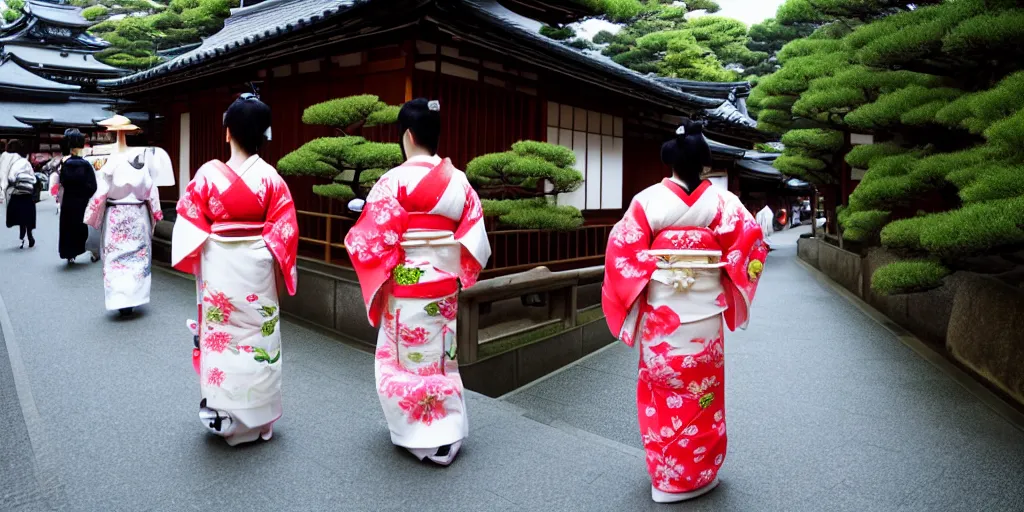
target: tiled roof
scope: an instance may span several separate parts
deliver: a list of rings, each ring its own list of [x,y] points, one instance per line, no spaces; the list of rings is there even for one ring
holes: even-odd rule
[[[316,24],[345,11],[354,6],[372,0],[268,0],[253,6],[233,10],[223,29],[204,40],[199,47],[152,68],[123,78],[100,81],[100,85],[107,87],[116,87],[140,82],[178,70],[190,67],[211,59],[271,40],[281,38],[294,30]]]
[[[7,44],[3,47],[3,51],[13,55],[25,63],[37,64],[47,68],[65,69],[107,74],[116,76],[126,73],[126,70],[110,66],[99,61],[90,53],[58,50],[54,48],[48,48]]]
[[[64,84],[46,79],[35,74],[27,70],[8,57],[0,58],[0,87],[5,87],[22,90],[53,92],[62,92],[67,93],[80,90],[79,86]]]
[[[284,37],[290,32],[337,18],[356,6],[375,3],[384,5],[385,0],[268,0],[255,6],[234,10],[221,31],[206,39],[201,46],[148,70],[122,78],[99,81],[102,87],[113,89],[139,83],[174,72],[183,70],[235,52],[243,51],[249,47]],[[461,19],[465,17],[482,22],[488,30],[480,37],[499,37],[512,38],[520,45],[526,45],[554,61],[565,59],[599,77],[609,77],[613,80],[599,79],[604,83],[614,82],[619,90],[628,89],[641,92],[652,100],[692,108],[713,108],[719,105],[719,101],[683,92],[631,71],[598,54],[576,50],[539,34],[540,23],[514,13],[493,0],[449,0],[441,3],[453,16]]]
[[[96,121],[111,117],[113,113],[107,103],[74,100],[70,101],[51,103],[4,101],[0,101],[0,130],[31,130],[33,124],[47,124],[59,127],[77,127],[81,128],[94,127]]]
[[[29,0],[26,5],[29,12],[36,17],[53,24],[70,27],[85,28],[95,24],[81,16],[82,8],[75,6],[33,1]]]

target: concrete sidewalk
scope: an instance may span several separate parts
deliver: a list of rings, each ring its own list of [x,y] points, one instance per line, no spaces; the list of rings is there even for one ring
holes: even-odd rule
[[[828,289],[824,289],[793,262],[793,248],[773,251],[749,331],[728,338],[729,414],[732,447],[722,473],[724,484],[705,499],[675,507],[652,504],[635,417],[635,354],[617,345],[504,401],[468,393],[471,435],[457,461],[447,469],[423,464],[391,445],[374,390],[372,356],[291,322],[284,323],[285,411],[271,442],[233,448],[206,433],[197,420],[198,386],[190,361],[191,339],[184,322],[194,314],[194,283],[164,271],[153,272],[153,301],[138,318],[122,321],[104,310],[100,265],[65,266],[56,253],[57,221],[51,202],[39,207],[38,246],[18,251],[16,230],[0,231],[0,292],[10,320],[3,332],[7,353],[0,353],[0,472],[0,510],[162,511],[345,510],[601,511],[606,510],[840,510],[938,509],[1006,510],[1024,500],[1019,478],[1024,467],[1024,437]],[[9,382],[22,378],[33,398],[26,421],[24,388],[11,395]]]

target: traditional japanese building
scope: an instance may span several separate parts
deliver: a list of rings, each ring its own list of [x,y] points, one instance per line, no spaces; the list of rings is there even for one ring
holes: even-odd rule
[[[93,54],[109,45],[104,41],[88,34],[87,29],[94,24],[82,17],[80,7],[31,0],[26,3],[21,17],[0,30],[0,136],[16,136],[37,139],[40,151],[53,151],[49,141],[65,128],[73,127],[88,131],[96,131],[95,121],[111,117],[117,102],[97,91],[97,81],[125,75],[127,71],[98,62]]]
[[[574,2],[514,0],[357,1],[349,0],[268,0],[233,11],[222,30],[195,47],[147,71],[99,83],[108,94],[135,102],[137,109],[165,118],[152,142],[167,149],[179,171],[178,188],[185,186],[201,163],[225,156],[220,116],[236,93],[249,90],[249,83],[255,83],[274,112],[273,138],[261,154],[271,163],[311,139],[331,133],[328,129],[301,124],[302,110],[315,103],[348,95],[370,93],[393,105],[421,95],[441,100],[445,131],[439,151],[461,168],[477,155],[508,150],[512,143],[526,139],[546,141],[573,149],[586,182],[578,191],[558,197],[559,202],[583,210],[586,225],[575,233],[545,234],[549,241],[528,241],[524,232],[494,232],[495,257],[486,272],[490,275],[527,269],[541,263],[558,268],[600,263],[608,231],[632,196],[670,172],[660,161],[660,146],[674,129],[680,116],[702,116],[712,121],[712,134],[752,144],[753,120],[732,112],[749,91],[748,83],[728,84],[699,90],[699,83],[668,83],[633,72],[596,53],[576,50],[539,34],[541,21],[522,15],[530,12],[542,20],[554,15],[564,21],[582,14]],[[339,205],[311,193],[312,178],[289,178],[302,218],[304,252],[336,263],[345,254],[340,243],[348,222]],[[393,129],[373,129],[371,139],[398,140]],[[178,190],[161,191],[165,199],[177,198]]]

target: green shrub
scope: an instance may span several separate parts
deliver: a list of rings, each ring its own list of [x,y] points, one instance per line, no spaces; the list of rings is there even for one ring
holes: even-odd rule
[[[8,8],[15,11],[23,11],[25,4],[25,0],[6,0],[5,2]]]
[[[993,13],[988,13],[973,17],[961,23],[948,33],[943,40],[943,50],[948,53],[956,55],[987,58],[998,56],[1009,48],[1015,48],[1020,49],[1024,44],[1024,12],[1016,10]]]
[[[921,243],[921,232],[930,220],[928,216],[920,216],[911,218],[898,220],[888,224],[881,230],[880,237],[882,244],[886,247],[895,250],[906,252],[915,252],[923,250]]]
[[[583,184],[583,174],[572,167],[575,163],[575,154],[566,148],[548,143],[532,141],[522,141],[513,145],[511,151],[481,155],[469,162],[466,168],[466,175],[484,200],[484,213],[488,216],[496,217],[501,225],[517,229],[542,229],[565,230],[574,229],[582,224],[582,214],[575,207],[555,205],[549,196],[574,191]]]
[[[565,41],[575,37],[577,32],[573,28],[568,26],[558,27],[553,27],[545,25],[540,28],[540,34],[552,39],[560,41]]]
[[[896,143],[880,143],[854,146],[847,154],[845,158],[846,162],[855,168],[866,169],[870,168],[872,162],[877,159],[906,153],[911,150],[901,147]]]
[[[318,185],[314,185],[312,189],[314,193],[319,196],[346,202],[356,197],[356,196],[352,189],[349,185],[338,183],[329,183],[331,184]]]
[[[960,191],[960,196],[964,203],[973,203],[998,199],[1004,199],[1024,196],[1024,165],[1010,166],[995,164],[989,166],[988,170],[974,180]]]
[[[389,108],[387,104],[379,100],[379,96],[367,94],[335,99],[310,106],[304,110],[302,120],[304,124],[328,126],[345,129],[359,122],[366,121],[370,115]]]
[[[3,21],[6,23],[11,23],[20,18],[21,16],[21,12],[9,8],[3,11]]]
[[[108,10],[105,6],[101,5],[94,5],[82,10],[81,14],[83,18],[90,21],[94,21],[108,12]]]
[[[803,149],[815,152],[819,152],[830,153],[838,151],[843,147],[844,141],[843,133],[836,130],[810,129],[795,129],[786,133],[782,138],[783,146]]]
[[[895,262],[880,268],[872,275],[872,288],[877,292],[883,295],[890,295],[921,292],[937,288],[942,285],[942,280],[951,273],[949,269],[937,262],[928,260],[911,260]]]
[[[810,179],[808,180],[817,181],[814,177],[814,171],[820,171],[826,168],[827,164],[823,160],[811,157],[800,155],[790,155],[784,153],[776,159],[772,166],[785,174]]]
[[[845,122],[852,127],[863,130],[881,130],[900,124],[903,115],[920,106],[937,101],[949,101],[959,96],[963,91],[951,88],[928,88],[916,85],[912,85],[902,89],[881,95],[875,102],[864,105],[856,109],[845,117]]]
[[[323,156],[312,150],[300,148],[287,154],[278,161],[276,166],[278,171],[285,175],[303,175],[323,177],[328,178],[337,175],[340,171],[340,169],[326,162]]]
[[[1024,110],[1021,110],[1012,116],[992,124],[984,131],[984,136],[994,145],[1005,151],[1020,151],[1024,146]]]
[[[988,201],[967,205],[959,209],[930,216],[921,234],[921,245],[927,251],[944,259],[961,258],[988,254],[1003,248],[1014,247],[1024,244],[1024,197]]]
[[[876,239],[883,228],[889,220],[890,212],[877,210],[861,211],[853,211],[847,209],[850,213],[839,219],[844,229],[843,234],[843,238],[850,241],[865,243],[870,242]]]

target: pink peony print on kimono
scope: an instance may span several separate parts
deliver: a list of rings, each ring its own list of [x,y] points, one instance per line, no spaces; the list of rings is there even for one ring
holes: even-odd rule
[[[436,379],[428,378],[405,395],[399,403],[399,407],[405,412],[410,423],[419,422],[428,425],[447,416],[447,412],[444,405],[444,400],[453,394],[450,386],[441,385]]]
[[[203,347],[210,352],[223,353],[223,351],[231,346],[233,339],[232,335],[230,333],[222,331],[208,331],[205,335],[203,341]]]
[[[215,367],[208,372],[206,381],[208,385],[217,386],[221,386],[225,378],[225,373],[220,369]]]

